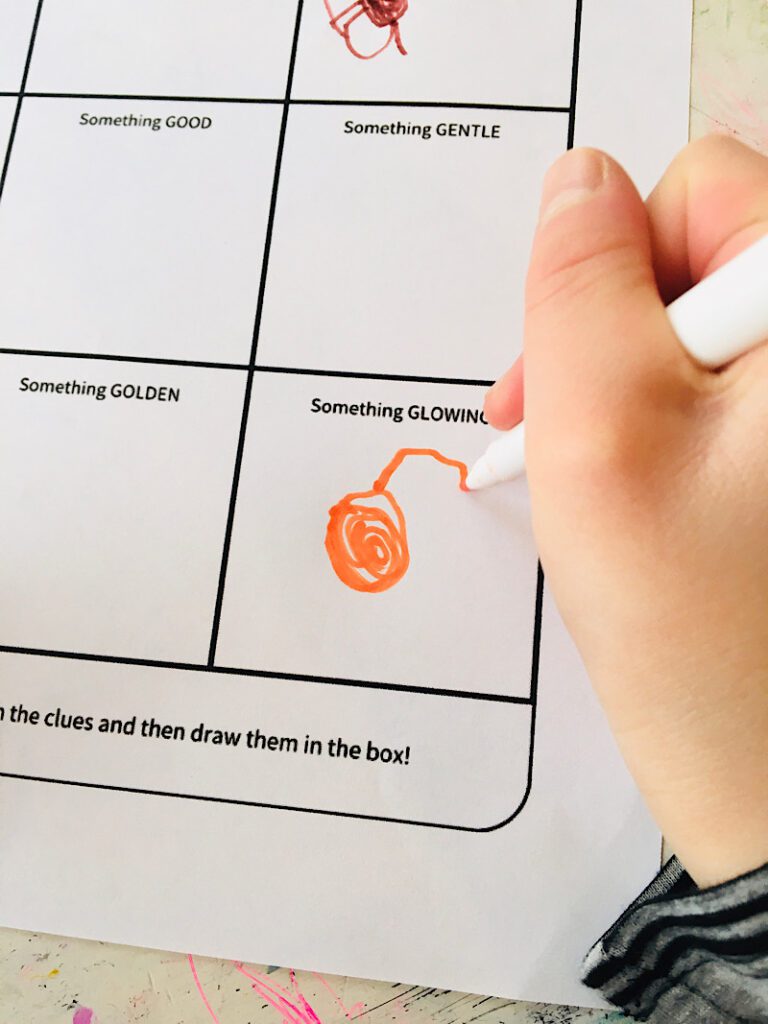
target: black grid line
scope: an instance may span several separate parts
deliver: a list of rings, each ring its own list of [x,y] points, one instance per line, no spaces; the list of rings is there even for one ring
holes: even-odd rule
[[[370,100],[303,99],[298,98],[291,101],[293,105],[320,106],[343,106],[420,108],[431,109],[458,109],[484,111],[563,114],[568,115],[571,107],[515,104],[481,103],[473,103],[446,101],[406,101]]]
[[[213,665],[215,661],[237,499],[247,432],[254,376],[253,365],[256,359],[268,272],[283,155],[290,107],[290,100],[300,32],[304,0],[298,0],[277,151],[266,233],[250,357],[251,368],[248,370],[240,429],[233,473],[233,478],[220,569],[209,649],[208,664]]]
[[[232,370],[257,373],[337,378],[467,386],[489,387],[494,382],[488,379],[441,377],[380,373],[349,370],[331,370],[319,368],[291,367],[243,363],[177,359],[173,358],[99,353],[73,352],[62,350],[46,350],[0,347],[0,355],[17,355],[36,358],[57,358],[122,363]]]
[[[500,703],[517,704],[527,706],[532,703],[532,698],[485,692],[467,691],[437,687],[311,674],[285,672],[192,662],[178,662],[166,660],[106,655],[101,654],[0,644],[0,653],[32,656],[74,661],[79,661],[190,672],[203,672],[223,675],[282,680],[358,689],[383,690],[441,697]]]
[[[290,97],[288,103],[292,106],[360,107],[453,110],[466,110],[568,115],[571,108],[567,106],[512,104],[449,101],[338,99],[327,98],[321,99]],[[284,106],[286,98],[270,97],[194,96],[178,94],[105,93],[50,91],[27,91],[25,95],[30,98],[71,100],[78,99],[100,101],[165,102],[221,104],[264,105]],[[12,92],[0,95],[18,95]]]
[[[3,194],[20,115],[25,93],[27,81],[41,13],[44,0],[38,0],[26,55],[24,68],[19,90],[18,97],[7,144],[5,157],[0,175],[0,202]]]
[[[422,828],[438,828],[442,830],[471,833],[488,833],[496,831],[511,823],[522,811],[530,793],[530,783],[523,798],[515,811],[502,821],[483,827],[473,827],[414,819],[387,817],[303,806],[271,803],[224,797],[131,787],[29,775],[20,773],[0,772],[0,778],[29,782],[135,795],[171,798],[244,807],[256,807],[269,810],[300,812],[319,816],[348,819],[364,822],[384,822]],[[530,764],[529,760],[529,781],[530,777]]]
[[[76,99],[103,101],[167,102],[190,103],[225,104],[269,105],[284,106],[285,98],[257,97],[192,96],[187,95],[161,94],[102,93],[51,91],[29,91],[25,94],[31,98],[71,100]]]
[[[583,12],[583,0],[576,0],[575,22],[574,26],[573,49],[571,80],[571,87],[569,111],[569,122],[567,148],[572,149],[574,145],[577,112],[581,40]]]
[[[257,364],[254,368],[255,372],[294,375],[305,375],[323,377],[392,381],[407,383],[442,384],[446,385],[490,387],[494,381],[485,379],[467,378],[452,378],[353,371],[333,370],[263,365]]]
[[[248,363],[234,363],[199,360],[189,360],[159,357],[98,353],[73,352],[64,350],[43,350],[6,347],[0,347],[0,355],[17,355],[38,358],[59,358],[121,363],[203,368],[212,369],[225,369],[246,371],[250,368]]]

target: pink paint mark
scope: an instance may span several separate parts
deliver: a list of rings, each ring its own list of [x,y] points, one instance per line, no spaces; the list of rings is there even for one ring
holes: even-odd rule
[[[322,1020],[302,992],[294,970],[290,970],[290,989],[279,984],[275,979],[255,970],[247,970],[242,963],[236,961],[233,965],[237,971],[251,982],[251,988],[265,1003],[273,1008],[280,1016],[283,1024],[323,1024]],[[347,1020],[351,1020],[366,1007],[362,1003],[358,1003],[348,1010],[339,996],[323,977],[315,973],[313,975],[332,997],[342,1011]],[[201,982],[192,954],[188,954],[188,962],[197,991],[214,1024],[221,1024],[208,999]],[[80,1018],[76,1017],[72,1024],[96,1024],[95,1020],[91,1021],[91,1016]]]
[[[280,1014],[283,1024],[323,1024],[322,1020],[301,990],[294,969],[289,972],[291,986],[290,990],[281,985],[274,979],[259,972],[246,970],[242,963],[235,963],[236,970],[249,980],[254,991],[264,1002],[271,1006]],[[344,1004],[339,996],[325,979],[317,973],[312,973],[317,981],[328,991],[347,1019],[351,1020],[358,1013],[364,1010],[364,1003],[359,1003],[349,1010]]]
[[[72,1024],[96,1024],[94,1014],[92,1010],[86,1007],[80,1007],[75,1012],[73,1017]]]
[[[309,1024],[322,1024],[320,1019],[301,991],[297,981],[295,971],[291,968],[290,976],[292,987],[295,995],[304,1012],[306,1018]]]
[[[339,996],[325,978],[313,971],[313,975],[320,984],[327,990],[343,1013],[346,1018],[350,1020],[362,1013],[365,1009],[365,1004],[362,1002],[355,1003],[352,1007],[347,1008]]]
[[[699,106],[703,100],[707,110],[700,110],[715,125],[718,132],[745,139],[756,148],[763,152],[768,152],[768,123],[760,106],[736,92],[730,83],[723,82],[710,74],[700,71],[697,76],[697,85],[700,96]],[[748,84],[743,84],[740,88],[746,89]]]
[[[198,972],[192,954],[188,954],[188,960],[190,968],[198,993],[208,1012],[215,1024],[221,1024],[211,1005],[206,995],[199,977]],[[83,1024],[89,1024],[89,1021],[84,1021]],[[72,1024],[81,1024],[76,1021]]]
[[[258,972],[252,973],[246,970],[242,964],[238,963],[235,967],[240,973],[251,981],[251,986],[264,1002],[273,1007],[280,1015],[284,1024],[322,1024],[307,1002],[311,1015],[291,1001],[291,993],[277,982]]]

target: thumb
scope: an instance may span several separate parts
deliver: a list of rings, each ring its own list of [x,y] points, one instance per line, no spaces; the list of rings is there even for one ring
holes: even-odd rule
[[[610,461],[630,443],[648,436],[642,428],[652,416],[657,423],[662,409],[680,410],[682,394],[691,394],[702,372],[685,353],[671,328],[655,281],[649,220],[642,199],[624,170],[599,150],[581,149],[569,152],[553,165],[545,180],[539,224],[534,243],[526,290],[525,387],[528,462],[534,484],[538,465],[545,462],[560,473],[563,462],[551,453]]]

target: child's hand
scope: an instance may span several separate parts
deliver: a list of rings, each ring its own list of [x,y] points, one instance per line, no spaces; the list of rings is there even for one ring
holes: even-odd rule
[[[620,166],[596,151],[573,151],[549,171],[528,281],[525,344],[525,409],[528,470],[536,535],[549,584],[583,657],[627,761],[674,850],[700,886],[720,882],[768,862],[768,345],[715,374],[696,366],[678,342],[665,315],[664,305],[768,231],[768,160],[730,140],[713,137],[690,146],[679,156],[645,206]],[[517,365],[490,392],[485,410],[494,426],[511,427],[522,415],[522,374]]]

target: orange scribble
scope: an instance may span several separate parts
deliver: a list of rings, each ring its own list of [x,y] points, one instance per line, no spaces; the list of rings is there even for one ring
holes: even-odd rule
[[[405,517],[393,494],[387,488],[392,476],[408,456],[427,456],[459,471],[461,489],[466,491],[467,467],[463,462],[450,459],[433,449],[404,448],[398,451],[376,480],[371,490],[349,494],[330,509],[325,544],[333,569],[342,583],[359,592],[379,593],[389,589],[400,581],[407,572],[410,562]]]

